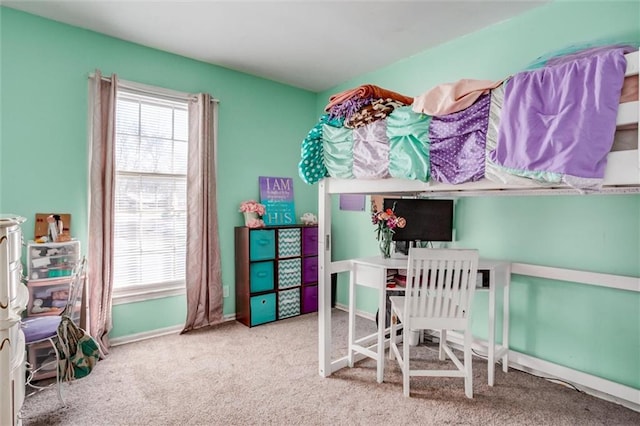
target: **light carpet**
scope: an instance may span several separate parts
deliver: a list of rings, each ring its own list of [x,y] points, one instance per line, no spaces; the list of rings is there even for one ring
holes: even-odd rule
[[[474,356],[474,399],[466,399],[462,378],[413,378],[411,384],[412,397],[403,398],[401,373],[396,361],[386,360],[385,383],[376,383],[375,361],[368,359],[323,378],[318,375],[318,351],[317,314],[309,314],[248,329],[236,321],[182,335],[171,335],[115,347],[107,358],[99,363],[88,377],[64,385],[64,395],[69,407],[61,407],[53,388],[31,396],[25,401],[23,413],[25,426],[49,425],[360,425],[640,425],[640,413],[523,372],[511,370],[506,374],[497,368],[495,387],[487,386],[487,365],[485,360]],[[334,309],[333,321],[334,351],[336,355],[346,353],[347,313]],[[358,335],[375,331],[375,323],[358,319]],[[414,349],[437,363],[437,352],[427,345]]]

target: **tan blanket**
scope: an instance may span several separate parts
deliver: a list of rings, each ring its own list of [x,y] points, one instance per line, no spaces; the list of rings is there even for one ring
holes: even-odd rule
[[[325,108],[325,111],[329,111],[334,106],[342,103],[356,97],[365,98],[369,97],[386,99],[390,98],[405,105],[411,105],[413,102],[413,98],[373,85],[362,85],[352,89],[351,89],[335,94],[330,97],[329,102]]]
[[[441,116],[446,115],[460,111],[470,106],[482,95],[486,93],[490,90],[499,86],[504,80],[496,81],[463,79],[453,83],[446,83],[438,85],[421,95],[415,98],[412,107],[413,111],[417,113],[421,113],[433,116]]]

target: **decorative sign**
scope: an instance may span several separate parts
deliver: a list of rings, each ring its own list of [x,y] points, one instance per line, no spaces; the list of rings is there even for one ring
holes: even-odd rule
[[[293,178],[277,177],[259,177],[260,195],[260,202],[266,206],[266,212],[263,218],[265,225],[287,225],[296,223],[295,211],[294,207]]]

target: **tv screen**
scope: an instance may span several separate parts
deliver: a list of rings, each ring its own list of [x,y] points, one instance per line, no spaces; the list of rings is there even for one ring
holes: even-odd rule
[[[396,228],[392,238],[395,241],[452,241],[453,237],[453,220],[454,200],[428,199],[384,199],[384,209],[392,208],[395,202],[395,211],[396,215],[406,218],[406,226],[403,228]]]

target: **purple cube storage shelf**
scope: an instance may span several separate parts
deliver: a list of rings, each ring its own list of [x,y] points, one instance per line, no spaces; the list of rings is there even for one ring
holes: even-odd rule
[[[317,256],[318,252],[318,229],[316,225],[312,227],[307,227],[303,228],[303,248],[305,256]]]
[[[318,231],[317,226],[295,225],[261,227],[259,228],[235,227],[236,320],[249,327],[317,311],[318,300]]]
[[[312,256],[303,258],[303,284],[313,284],[317,283],[318,279],[318,256]]]
[[[317,311],[318,307],[318,289],[317,285],[312,285],[310,286],[303,286],[302,301],[302,313],[308,313]]]

